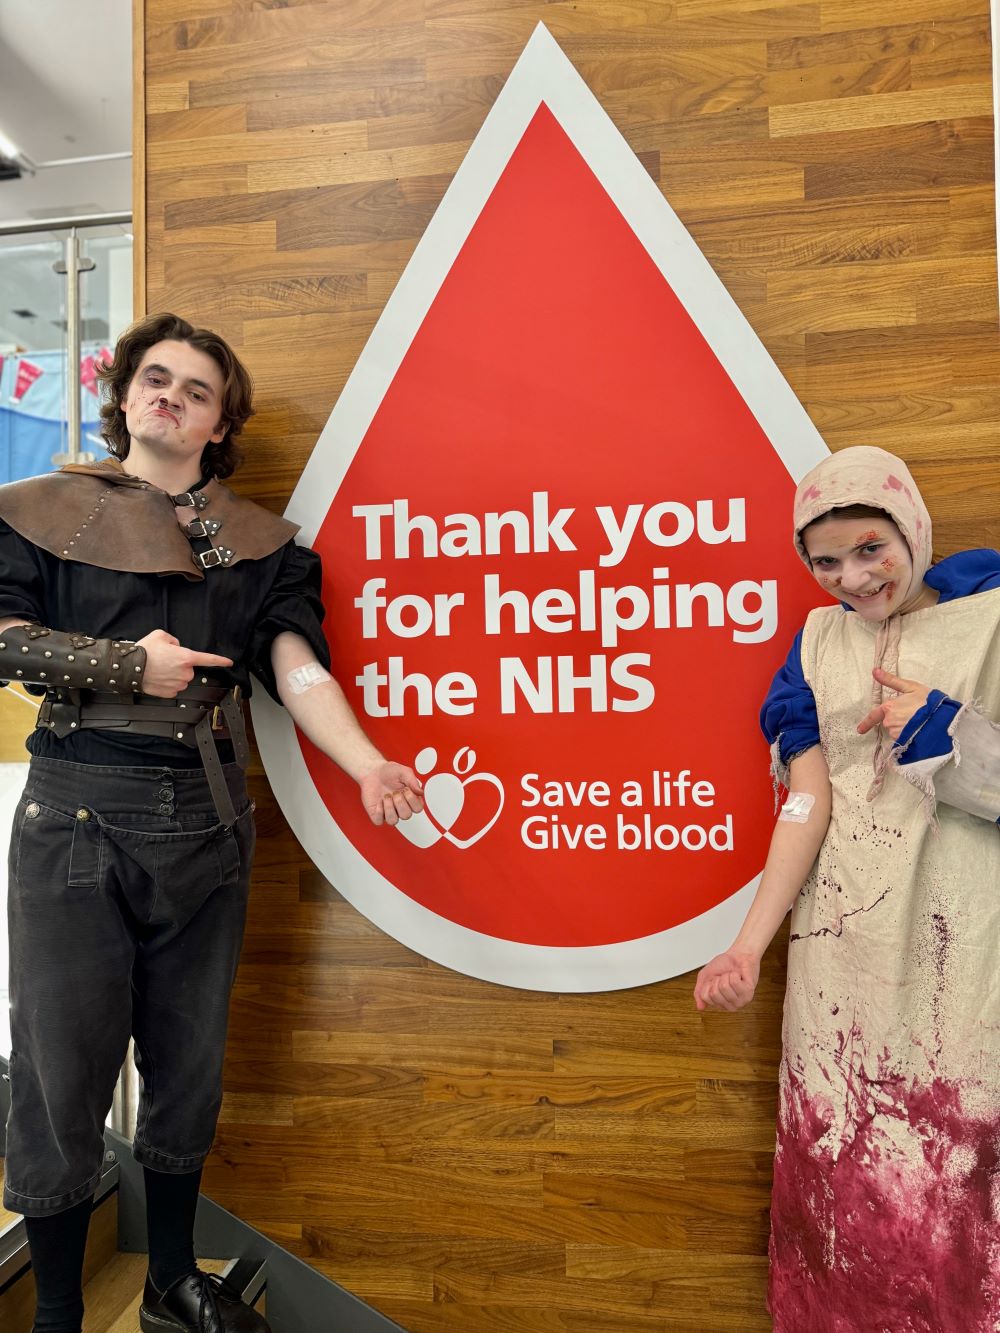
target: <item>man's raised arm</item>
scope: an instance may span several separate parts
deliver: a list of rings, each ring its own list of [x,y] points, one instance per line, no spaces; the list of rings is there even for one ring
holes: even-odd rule
[[[373,824],[394,824],[423,809],[422,784],[412,769],[385,759],[364,733],[340,686],[315,659],[315,653],[304,637],[285,630],[274,638],[271,650],[271,659],[280,698],[294,721],[307,737],[358,783],[363,804]]]

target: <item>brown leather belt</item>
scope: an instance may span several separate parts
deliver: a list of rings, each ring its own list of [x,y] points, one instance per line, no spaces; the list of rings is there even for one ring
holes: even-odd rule
[[[228,827],[235,823],[236,815],[217,748],[218,739],[231,741],[235,762],[245,771],[249,754],[239,685],[228,690],[216,686],[191,686],[171,700],[142,695],[126,699],[112,692],[67,689],[48,692],[39,709],[37,725],[62,738],[78,730],[103,729],[164,737],[198,749],[220,821]]]

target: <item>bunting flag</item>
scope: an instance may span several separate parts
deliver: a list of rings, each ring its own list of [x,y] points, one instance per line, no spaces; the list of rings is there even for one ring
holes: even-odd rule
[[[96,354],[85,356],[81,361],[81,369],[80,380],[82,385],[96,397],[99,397],[98,374],[98,368],[108,368],[113,363],[114,351],[106,345],[101,347]]]
[[[43,368],[23,358],[18,366],[12,398],[13,402],[20,402],[34,383],[43,373]]]
[[[96,358],[90,354],[81,360],[80,383],[96,397],[98,393],[96,369]]]

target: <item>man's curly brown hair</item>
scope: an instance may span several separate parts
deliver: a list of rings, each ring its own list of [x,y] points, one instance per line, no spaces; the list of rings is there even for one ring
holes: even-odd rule
[[[96,374],[106,389],[101,410],[101,432],[112,455],[120,460],[128,458],[130,439],[122,406],[131,382],[146,352],[161,341],[172,340],[187,343],[210,356],[220,368],[223,383],[220,420],[228,428],[220,443],[209,442],[202,453],[202,470],[220,479],[230,476],[243,459],[236,441],[245,423],[255,413],[252,405],[253,383],[249,373],[223,338],[211,331],[195,327],[172,312],[149,316],[132,324],[119,338],[111,364],[97,363]]]

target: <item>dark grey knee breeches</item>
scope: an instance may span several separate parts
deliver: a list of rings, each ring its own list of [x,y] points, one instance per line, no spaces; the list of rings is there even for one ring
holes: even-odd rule
[[[221,825],[201,769],[115,768],[35,758],[15,818],[10,854],[9,919],[12,1056],[4,1204],[12,1210],[35,1216],[62,1211],[95,1191],[103,1157],[103,1128],[131,1035],[142,1087],[134,1151],[140,1162],[167,1173],[196,1170],[210,1150],[218,1115],[229,1004],[242,938],[254,839],[253,816],[240,769],[228,765],[226,775],[239,818],[231,829]]]

